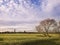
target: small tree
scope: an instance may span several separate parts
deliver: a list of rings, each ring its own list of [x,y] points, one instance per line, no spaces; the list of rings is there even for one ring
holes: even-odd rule
[[[60,31],[60,20],[58,23],[58,29],[57,27],[59,33]]]
[[[39,27],[38,25],[36,30],[39,32],[39,30],[43,29],[41,30],[45,32],[45,34],[43,35],[48,36],[49,36],[49,31],[50,27],[55,27],[53,26],[57,25],[55,20],[53,19],[46,19],[42,21],[41,20]]]
[[[54,27],[53,32],[58,33],[60,32],[60,21],[56,23],[58,24],[54,26],[56,27],[55,28]]]
[[[16,29],[14,29],[14,33],[16,33]]]

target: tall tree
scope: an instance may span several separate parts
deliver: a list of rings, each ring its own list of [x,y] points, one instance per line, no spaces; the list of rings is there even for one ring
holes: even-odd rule
[[[41,27],[42,30],[44,31],[46,36],[49,36],[49,30],[51,30],[50,27],[54,27],[55,25],[57,25],[56,21],[54,19],[46,19],[40,22],[40,25],[36,27],[39,28],[37,29],[38,33]],[[39,30],[38,30],[39,29]]]

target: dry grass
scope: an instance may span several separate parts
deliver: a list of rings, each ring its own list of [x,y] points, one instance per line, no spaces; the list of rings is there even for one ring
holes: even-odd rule
[[[0,45],[60,45],[60,34],[48,34],[52,37],[46,37],[42,34],[0,34]]]

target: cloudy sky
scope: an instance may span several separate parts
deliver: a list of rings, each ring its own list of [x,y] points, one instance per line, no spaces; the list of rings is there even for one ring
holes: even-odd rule
[[[7,27],[11,26],[12,27],[18,27],[24,29],[32,29],[30,30],[34,29],[35,26],[42,20],[48,18],[53,18],[57,20],[60,20],[60,0],[0,0],[0,26],[3,27],[3,26]]]

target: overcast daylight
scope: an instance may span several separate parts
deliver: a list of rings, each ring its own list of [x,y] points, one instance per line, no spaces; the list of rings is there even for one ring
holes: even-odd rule
[[[25,31],[23,30],[30,31],[36,31],[34,30],[36,25],[38,25],[40,21],[48,18],[54,19],[58,21],[59,19],[60,21],[59,17],[60,19],[60,0],[0,0],[0,28],[18,28],[20,29],[16,31]],[[4,31],[4,30],[3,29],[3,31]]]
[[[60,0],[0,0],[0,45],[60,45]]]

